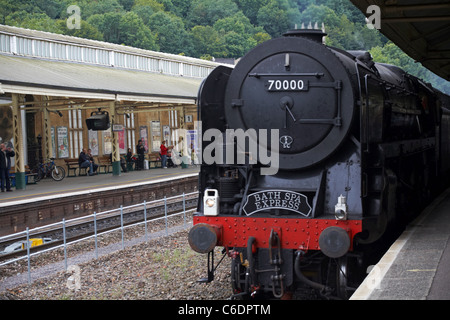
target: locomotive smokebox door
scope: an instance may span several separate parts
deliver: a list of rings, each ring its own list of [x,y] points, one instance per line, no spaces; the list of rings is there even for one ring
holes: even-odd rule
[[[335,54],[321,43],[300,37],[284,37],[270,40],[258,48],[251,51],[240,61],[231,74],[227,84],[224,107],[229,128],[278,130],[280,139],[279,144],[279,169],[296,170],[312,166],[326,159],[338,149],[349,133],[354,116],[354,94],[352,85],[346,71]],[[267,142],[266,150],[270,150],[271,143]]]

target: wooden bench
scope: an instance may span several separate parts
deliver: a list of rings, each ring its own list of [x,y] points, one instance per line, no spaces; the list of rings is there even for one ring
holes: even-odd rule
[[[77,175],[77,171],[79,176],[85,176],[88,174],[89,168],[89,167],[80,168],[79,165],[78,158],[74,158],[70,159],[71,158],[67,159],[64,159],[65,162],[68,170],[67,173],[67,177],[76,177]]]
[[[98,164],[99,165],[98,169],[98,173],[100,174],[104,174],[113,172],[112,164],[109,155],[105,155],[103,156],[97,157],[98,161],[97,165]]]
[[[153,154],[149,154],[149,169],[157,168],[161,168],[162,166],[162,162],[159,153],[151,153]]]
[[[37,173],[32,173],[27,165],[26,167],[25,165],[25,172],[26,180],[26,184],[35,184],[37,183],[36,179]],[[14,166],[10,168],[9,174],[10,182],[12,187],[15,186],[15,168]]]

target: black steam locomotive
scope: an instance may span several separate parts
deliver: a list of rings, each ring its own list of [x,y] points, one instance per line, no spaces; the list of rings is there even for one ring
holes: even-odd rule
[[[231,283],[235,295],[269,294],[279,298],[294,294],[302,288],[312,288],[321,296],[348,298],[360,279],[356,276],[370,247],[398,225],[407,221],[427,203],[448,177],[450,162],[450,98],[397,67],[373,62],[369,53],[346,51],[322,45],[322,30],[292,30],[283,37],[267,41],[249,52],[234,68],[218,67],[205,79],[199,92],[199,110],[204,136],[211,128],[223,135],[203,140],[203,151],[208,151],[215,162],[204,163],[201,167],[199,181],[201,195],[193,226],[189,234],[189,242],[194,251],[208,254],[208,279],[213,280],[214,266],[212,250],[217,246],[224,247],[224,251],[231,259]],[[262,174],[270,165],[278,165],[270,174]],[[244,142],[238,140],[236,130],[244,133]],[[267,161],[268,154],[276,160],[271,163]],[[258,144],[258,150],[250,148]]]

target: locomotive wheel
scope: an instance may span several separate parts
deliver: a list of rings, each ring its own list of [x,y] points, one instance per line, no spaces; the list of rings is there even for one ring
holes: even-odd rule
[[[336,270],[336,294],[339,298],[348,300],[356,290],[357,288],[362,282],[366,276],[365,269],[366,271],[366,265],[361,258],[356,256],[354,257],[347,255],[335,260]]]
[[[338,298],[339,297],[343,299],[347,299],[350,297],[354,290],[351,290],[348,285],[348,260],[346,256],[345,256],[338,259],[337,258],[336,264],[337,262],[336,271],[336,286]]]

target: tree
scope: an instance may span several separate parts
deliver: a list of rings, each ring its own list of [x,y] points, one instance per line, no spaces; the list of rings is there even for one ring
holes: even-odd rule
[[[109,12],[104,14],[97,14],[90,16],[87,22],[97,28],[103,35],[104,41],[119,44],[121,40],[120,39],[120,22],[123,15],[124,14],[118,13]]]
[[[58,20],[57,22],[61,31],[66,35],[68,35],[81,38],[103,41],[103,34],[95,27],[91,25],[86,21],[82,20],[81,25],[79,29],[73,28],[75,29],[71,29],[67,28],[67,20]]]
[[[148,25],[153,32],[157,34],[158,38],[157,42],[161,51],[176,54],[182,53],[190,55],[193,51],[191,38],[185,29],[182,19],[174,15],[161,11],[155,13],[150,17]]]
[[[258,23],[257,19],[257,15],[260,8],[267,4],[268,0],[235,0],[235,1],[239,8],[243,13],[250,21],[254,26]]]
[[[23,10],[21,11],[14,12],[5,17],[4,22],[7,25],[15,26],[28,29],[44,31],[62,34],[63,33],[58,24],[56,20],[50,18],[44,13],[29,13]]]
[[[160,11],[164,11],[164,5],[156,0],[135,0],[135,5],[131,8],[134,9],[137,7],[150,7],[153,11],[154,12]]]
[[[255,29],[248,18],[240,11],[232,16],[221,19],[214,23],[214,29],[218,32],[220,37],[224,40],[224,44],[226,53],[226,57],[238,58],[242,56],[257,44],[256,39],[252,37],[255,33]]]
[[[267,5],[261,7],[258,12],[257,17],[258,25],[263,27],[266,32],[272,37],[279,37],[284,33],[291,28],[291,24],[286,10],[284,10],[280,7],[278,2],[275,0],[270,0]]]
[[[190,8],[186,17],[187,21],[187,26],[190,27],[197,26],[195,25],[211,26],[218,20],[234,14],[238,12],[238,8],[236,4],[231,0],[193,0]]]
[[[124,14],[117,12],[109,12],[105,14],[97,14],[92,16],[88,19],[88,23],[97,28],[103,35],[104,40],[112,43],[121,44],[151,50],[159,50],[159,46],[156,42],[157,38],[143,22],[142,20],[135,12],[131,11]]]
[[[306,26],[311,22],[313,25],[317,22],[320,26],[323,22],[327,31],[332,28],[340,27],[340,19],[332,9],[323,5],[310,5],[307,9],[302,12],[301,16],[301,20]]]
[[[139,48],[151,50],[159,50],[156,37],[151,31],[143,22],[141,18],[134,12],[128,12],[121,17],[119,24],[119,43],[122,44]]]
[[[325,26],[325,32],[327,33],[326,44],[332,46],[346,50],[366,50],[373,45],[381,44],[377,31],[373,32],[364,25],[356,24],[349,20],[346,14],[337,15],[332,9],[324,5],[310,5],[302,14],[302,21],[306,24],[310,23],[314,24],[317,22],[320,26],[323,22]]]
[[[113,13],[118,12],[124,13],[125,11],[121,4],[120,4],[118,0],[103,0],[99,1],[81,0],[76,4],[80,7],[83,20],[87,20],[91,16],[97,14]],[[67,5],[65,8],[69,7]]]
[[[135,0],[119,0],[119,4],[122,6],[125,11],[130,11],[133,6],[135,2]]]
[[[270,35],[265,32],[258,32],[254,34],[253,37],[255,40],[257,45],[262,43],[271,39]]]
[[[391,64],[399,67],[405,71],[423,80],[423,81],[431,83],[434,87],[443,92],[450,94],[450,82],[447,81],[439,77],[416,62],[406,54],[392,42],[388,41],[383,47],[379,46],[372,48],[370,52],[375,62]]]
[[[245,35],[234,32],[235,31],[230,31],[224,35],[224,42],[227,53],[223,57],[237,58],[241,57],[247,53],[251,49],[256,46],[256,40],[251,37],[246,37]]]
[[[219,38],[219,34],[212,26],[196,26],[191,29],[191,34],[194,46],[194,51],[193,53],[194,57],[198,57],[206,55],[221,57],[225,57],[227,53],[225,49],[223,39]]]

